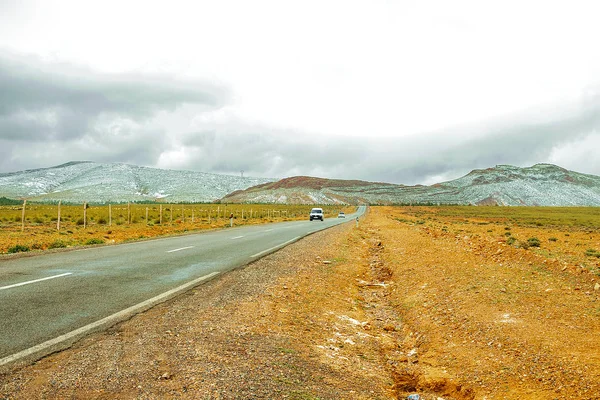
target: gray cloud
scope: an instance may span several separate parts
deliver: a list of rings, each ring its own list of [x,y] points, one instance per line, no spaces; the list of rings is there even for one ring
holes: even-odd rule
[[[507,164],[525,166],[543,162],[552,162],[553,151],[562,147],[586,140],[591,135],[600,135],[600,97],[594,96],[575,106],[564,105],[564,107],[524,114],[482,124],[426,134],[400,140],[385,140],[382,146],[377,146],[379,154],[379,162],[369,168],[371,174],[375,175],[386,181],[411,184],[422,183],[438,176],[450,179],[459,177],[476,168],[487,168],[499,164]],[[600,169],[581,170],[581,172],[600,174]],[[581,167],[580,162],[561,166],[568,168]]]
[[[583,155],[582,143],[600,143],[600,96],[597,88],[591,88],[578,104],[560,104],[550,109],[536,110],[483,123],[398,138],[355,137],[333,137],[252,124],[230,115],[214,120],[209,113],[227,108],[230,94],[226,88],[204,83],[179,81],[169,77],[147,77],[132,75],[108,76],[75,69],[71,66],[48,66],[35,60],[0,55],[0,146],[0,172],[6,172],[55,165],[74,160],[89,160],[101,162],[123,162],[149,166],[164,166],[208,172],[236,174],[243,170],[246,176],[281,177],[303,175],[409,184],[428,183],[457,178],[475,168],[485,168],[500,164],[525,166],[540,162],[553,162],[553,157],[564,162],[561,166],[587,173],[600,174],[600,162],[590,163],[586,171],[581,160],[570,157],[567,150],[557,153],[557,149],[576,149]],[[176,125],[169,119],[159,120],[166,113],[176,114],[182,120]],[[176,113],[191,105],[182,115]]]
[[[11,149],[12,157],[3,157],[0,161],[0,170],[14,170],[21,167],[40,167],[44,159],[57,159],[57,155],[44,155],[42,149],[55,147],[70,158],[81,158],[84,152],[85,158],[94,159],[99,158],[108,161],[122,161],[125,155],[128,161],[154,163],[157,158],[164,133],[147,125],[159,112],[172,112],[182,106],[189,104],[205,109],[216,109],[225,104],[229,96],[228,89],[211,84],[181,81],[169,77],[128,75],[108,75],[96,74],[69,66],[44,64],[37,60],[0,53],[0,139],[4,144],[4,151]],[[38,147],[40,151],[35,159],[31,156]],[[137,141],[130,141],[126,137],[137,136]],[[28,148],[27,152],[22,149],[24,145]],[[107,146],[112,147],[112,152],[108,151]]]

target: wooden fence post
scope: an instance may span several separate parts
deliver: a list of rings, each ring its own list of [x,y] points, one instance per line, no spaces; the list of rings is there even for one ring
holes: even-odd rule
[[[87,204],[85,201],[83,204],[84,209],[83,218],[83,225],[84,229],[86,228],[87,224]]]
[[[129,201],[127,205],[128,215],[127,224],[129,225],[131,222],[131,214],[130,203]]]
[[[60,230],[61,214],[61,202],[60,199],[58,204],[57,221],[57,230]]]
[[[160,204],[159,209],[159,224],[162,225],[162,204]]]
[[[110,202],[109,204],[109,226],[113,225],[112,224],[112,208]]]
[[[185,223],[185,215],[184,210],[184,206],[182,203],[182,223]]]
[[[149,224],[148,217],[148,207],[146,207],[146,222],[147,226]]]
[[[22,211],[22,232],[24,231],[25,219],[25,215],[26,201],[27,201],[26,198],[23,202]]]
[[[173,206],[171,203],[170,208],[170,223],[172,226],[173,220]]]

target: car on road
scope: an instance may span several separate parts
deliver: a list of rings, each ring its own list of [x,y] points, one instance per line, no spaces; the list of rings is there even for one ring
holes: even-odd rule
[[[339,212],[338,217],[339,218],[345,218],[345,213],[343,212]]]
[[[313,208],[310,212],[309,216],[311,221],[314,219],[320,219],[322,222],[324,219],[323,208]]]

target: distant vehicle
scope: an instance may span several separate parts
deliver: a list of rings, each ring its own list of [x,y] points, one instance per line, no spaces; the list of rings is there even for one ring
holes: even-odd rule
[[[344,218],[346,217],[344,212],[339,212],[338,217],[339,218]]]
[[[322,222],[324,219],[323,208],[313,208],[311,211],[309,216],[311,221],[314,219],[320,219]]]

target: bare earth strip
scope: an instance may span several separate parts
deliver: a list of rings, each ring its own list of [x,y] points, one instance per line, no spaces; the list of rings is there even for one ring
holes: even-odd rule
[[[150,399],[163,398],[216,399],[402,399],[411,393],[420,393],[423,399],[600,399],[600,292],[593,289],[598,277],[576,267],[568,249],[545,258],[542,252],[514,248],[497,239],[503,235],[502,227],[470,225],[468,230],[451,220],[423,224],[400,208],[374,208],[358,229],[352,223],[317,233],[256,262],[196,288],[186,294],[136,316],[105,333],[93,335],[68,350],[49,356],[35,364],[0,375],[0,398]]]

